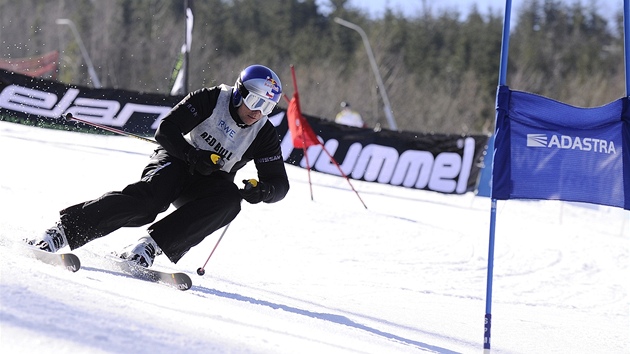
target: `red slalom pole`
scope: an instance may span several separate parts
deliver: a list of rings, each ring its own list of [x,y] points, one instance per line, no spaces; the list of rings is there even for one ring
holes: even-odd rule
[[[231,223],[230,223],[225,226],[225,227],[221,235],[218,240],[207,259],[202,267],[198,268],[197,270],[197,274],[201,276],[205,275],[205,267],[209,261],[225,234]]]
[[[143,141],[148,142],[155,144],[158,144],[158,142],[154,140],[144,137],[123,131],[118,129],[92,122],[73,117],[71,113],[67,113],[61,116],[67,121],[76,121],[88,125],[100,128],[101,129],[118,134],[139,139]]]
[[[299,114],[298,118],[299,122],[299,127],[302,138],[302,144],[304,155],[306,162],[308,180],[310,191],[311,200],[314,200],[312,184],[310,171],[311,171],[310,161],[308,155],[308,148],[305,141],[305,137],[302,119],[301,114],[301,108],[299,103],[299,99],[296,100],[296,101]],[[299,95],[294,65],[290,65],[291,71],[294,90],[295,91],[294,95],[299,98]]]
[[[311,192],[311,201],[313,199],[312,185],[310,175],[310,165],[309,158],[307,152],[307,148],[304,130],[304,122],[302,122],[302,113],[299,98],[299,91],[298,90],[295,69],[293,65],[290,66],[291,70],[293,83],[295,95],[298,99],[296,100],[297,106],[298,111],[300,115],[298,118],[300,121],[299,128],[301,133],[304,155],[306,162],[308,174],[309,184]]]

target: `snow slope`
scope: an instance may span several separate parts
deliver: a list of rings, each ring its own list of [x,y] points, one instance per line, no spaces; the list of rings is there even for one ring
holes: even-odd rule
[[[60,208],[97,197],[108,190],[118,190],[138,178],[153,145],[138,140],[115,136],[99,136],[36,128],[0,121],[0,249],[2,260],[0,280],[0,347],[4,353],[296,353],[482,353],[488,245],[489,200],[469,194],[458,196],[352,181],[368,207],[366,211],[344,179],[312,172],[314,202],[310,198],[307,171],[287,165],[292,187],[285,201],[270,205],[243,205],[243,211],[230,227],[201,278],[194,271],[202,266],[219,236],[220,230],[188,253],[177,265],[160,256],[154,267],[188,272],[194,281],[193,289],[183,292],[121,275],[107,268],[101,255],[121,249],[143,234],[143,229],[122,229],[75,251],[84,266],[75,274],[36,261],[23,251],[20,239],[42,232],[56,221]],[[502,201],[498,203],[492,313],[492,353],[630,353],[628,278],[630,219],[627,210],[549,201]],[[245,168],[236,178],[256,177],[253,168]]]

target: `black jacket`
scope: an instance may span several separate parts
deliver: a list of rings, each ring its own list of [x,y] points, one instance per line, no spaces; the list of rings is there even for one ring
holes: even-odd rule
[[[186,152],[193,147],[185,140],[184,136],[200,123],[211,115],[219,97],[220,87],[203,88],[189,94],[166,115],[156,131],[155,138],[168,153],[185,161]],[[236,163],[230,173],[221,171],[215,172],[224,174],[233,181],[235,177],[236,172],[246,165],[249,161],[254,160],[258,173],[258,179],[263,182],[274,187],[275,193],[263,202],[272,203],[282,200],[286,195],[289,189],[289,184],[280,147],[279,137],[272,123],[267,120],[264,126],[244,154],[242,159]],[[230,114],[237,123],[241,122],[236,112],[237,108],[230,103]],[[244,124],[241,129],[249,129]],[[264,124],[260,121],[253,124]]]

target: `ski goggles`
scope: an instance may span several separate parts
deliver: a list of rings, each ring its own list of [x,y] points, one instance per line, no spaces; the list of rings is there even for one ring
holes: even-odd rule
[[[250,91],[243,100],[245,104],[250,110],[254,111],[258,110],[264,115],[269,115],[273,110],[276,105],[276,103],[262,96],[256,94]]]

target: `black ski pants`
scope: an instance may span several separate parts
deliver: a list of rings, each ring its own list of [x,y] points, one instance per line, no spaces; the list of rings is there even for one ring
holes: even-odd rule
[[[95,239],[102,237],[122,227],[139,227],[153,222],[159,214],[167,210],[172,203],[177,209],[148,227],[148,232],[171,261],[177,263],[186,252],[216,230],[230,223],[240,212],[242,199],[231,175],[220,171],[207,176],[189,173],[189,166],[183,161],[168,154],[165,150],[160,148],[153,154],[149,163],[145,168],[140,181],[130,184],[121,191],[111,191],[96,199],[74,205],[60,211],[61,219],[71,249],[76,249]]]

